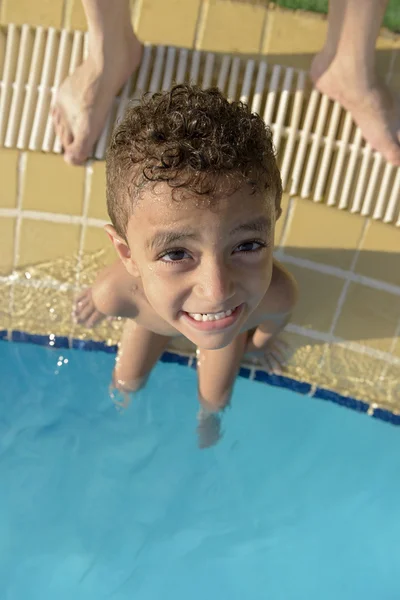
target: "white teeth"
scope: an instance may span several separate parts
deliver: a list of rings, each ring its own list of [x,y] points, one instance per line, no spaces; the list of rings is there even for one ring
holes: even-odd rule
[[[199,321],[210,321],[219,320],[223,318],[229,317],[233,312],[233,310],[229,310],[225,312],[213,313],[209,313],[205,314],[199,313],[188,313],[194,320]]]

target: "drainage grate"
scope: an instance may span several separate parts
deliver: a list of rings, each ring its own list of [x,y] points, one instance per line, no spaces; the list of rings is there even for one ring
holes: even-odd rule
[[[104,160],[106,146],[115,121],[121,118],[130,99],[139,97],[145,91],[155,92],[169,88],[172,83],[195,82],[205,88],[215,84],[232,100],[241,100],[249,104],[252,110],[259,113],[271,128],[280,166],[284,188],[286,192],[400,226],[400,169],[389,164],[363,140],[361,132],[354,124],[349,113],[311,87],[306,71],[268,64],[268,60],[190,50],[171,47],[146,45],[141,65],[138,71],[126,84],[114,102],[101,136],[94,149],[93,158]],[[58,86],[83,60],[87,50],[87,34],[79,31],[56,30],[51,28],[9,25],[5,30],[5,54],[0,89],[0,147],[60,153],[62,149],[54,131],[49,113]]]

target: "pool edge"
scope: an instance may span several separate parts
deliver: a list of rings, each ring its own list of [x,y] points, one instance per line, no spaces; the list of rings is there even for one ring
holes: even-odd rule
[[[286,376],[268,372],[260,368],[255,367],[242,366],[239,372],[239,376],[272,386],[286,388],[303,395],[318,399],[328,401],[343,406],[352,410],[395,425],[400,425],[400,415],[387,409],[372,406],[361,400],[351,396],[346,396],[325,388],[316,386]],[[0,330],[0,341],[5,341],[30,344],[57,349],[64,348],[108,353],[114,355],[117,351],[117,345],[109,345],[104,342],[71,338],[64,336],[30,334],[22,331],[14,331]],[[161,357],[161,362],[175,363],[192,368],[196,368],[196,360],[193,355],[166,350]]]

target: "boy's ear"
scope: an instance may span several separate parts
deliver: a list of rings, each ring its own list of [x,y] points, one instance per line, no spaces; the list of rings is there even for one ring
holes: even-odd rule
[[[136,265],[133,261],[131,257],[131,252],[129,247],[126,241],[119,236],[115,229],[112,225],[106,225],[104,228],[116,251],[119,257],[123,263],[128,272],[135,277],[139,275]]]

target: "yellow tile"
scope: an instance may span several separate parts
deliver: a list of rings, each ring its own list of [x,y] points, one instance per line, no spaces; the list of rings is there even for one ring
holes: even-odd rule
[[[106,199],[106,185],[105,166],[105,162],[95,162],[92,166],[93,172],[91,177],[90,198],[88,213],[88,217],[104,220],[109,222],[109,217],[107,212]]]
[[[3,68],[5,55],[6,43],[6,29],[0,27],[0,80],[4,79],[3,78]]]
[[[91,253],[102,251],[102,264],[104,265],[112,263],[116,260],[117,256],[113,246],[103,228],[92,227],[88,227],[85,233],[84,252]]]
[[[144,41],[159,44],[164,44],[188,47],[192,47],[194,40],[197,21],[200,4],[200,0],[170,0],[167,2],[164,0],[142,0],[140,12],[137,18],[136,25],[136,32],[139,38]]]
[[[8,284],[0,284],[0,330],[6,330],[10,328],[11,318],[11,286]]]
[[[400,286],[400,229],[394,226],[375,221],[371,221],[369,225],[359,253],[355,268],[355,272],[370,277]]]
[[[376,45],[375,59],[376,65],[376,69],[382,79],[387,79],[392,86],[397,79],[400,81],[400,77],[396,78],[396,53],[398,53],[400,46],[400,37],[382,30],[377,40]],[[392,73],[392,77],[390,77],[390,73]]]
[[[277,222],[275,228],[275,246],[279,246],[281,239],[284,226],[285,222],[287,218],[287,213],[290,199],[288,193],[283,193],[281,204],[282,212],[281,216]]]
[[[89,340],[105,342],[108,346],[118,344],[121,338],[122,332],[122,328],[124,324],[124,320],[112,319],[111,321],[105,320],[101,322],[94,328],[88,328],[74,324],[72,331],[72,337],[84,340]],[[110,381],[111,379],[111,370],[110,372]]]
[[[381,405],[386,402],[388,389],[387,383],[385,379],[379,379],[387,365],[386,361],[357,352],[347,347],[344,347],[337,344],[332,344],[325,347],[325,352],[324,361],[321,366],[318,378],[318,384],[322,387],[346,396],[354,397],[370,404],[375,403]]]
[[[8,274],[13,268],[14,247],[15,227],[15,219],[6,217],[0,219],[0,275]]]
[[[33,265],[37,263],[51,261],[58,258],[72,256],[78,252],[79,248],[80,233],[81,227],[77,225],[39,221],[24,219],[21,228],[21,234],[18,265],[22,266]]]
[[[394,54],[395,54],[393,50],[382,50],[377,50],[375,58],[376,65],[376,69],[382,79],[383,80],[387,80],[390,76],[391,66],[394,60]]]
[[[349,269],[360,240],[365,218],[329,207],[323,204],[318,204],[308,200],[296,199],[289,232],[284,242],[286,254],[345,269]]]
[[[317,383],[319,370],[324,347],[324,343],[305,336],[284,330],[278,337],[286,344],[284,352],[285,361],[282,365],[282,369],[284,374],[297,380],[312,383]]]
[[[390,50],[395,50],[400,48],[400,35],[392,33],[385,29],[381,29],[380,33],[377,39],[376,46],[377,50],[383,49]]]
[[[243,3],[224,0],[209,0],[204,16],[204,22],[200,24],[199,35],[197,45],[199,49],[222,52],[258,53],[261,47],[262,33],[267,9],[265,5],[258,5],[248,2]]]
[[[390,293],[355,283],[351,283],[348,290],[334,333],[338,337],[377,349],[388,352],[392,344],[397,325],[400,318],[400,304],[399,297]]]
[[[23,24],[28,23],[35,26],[41,25],[47,27],[61,27],[62,23],[63,0],[3,0],[2,6],[1,19],[1,23],[8,23]]]
[[[99,273],[104,267],[113,263],[117,259],[117,255],[103,228],[93,227],[87,227],[83,247],[83,253],[81,260],[80,284],[82,287],[91,286],[96,279]]]
[[[29,153],[24,177],[23,208],[27,210],[34,210],[72,215],[82,215],[85,171],[85,167],[74,167],[67,165],[60,156],[36,152]]]
[[[337,305],[344,283],[342,279],[307,269],[295,266],[287,263],[286,266],[296,279],[299,286],[299,300],[292,317],[291,322],[295,324],[306,328],[324,332],[329,332],[336,309]]]
[[[385,374],[384,381],[386,385],[386,393],[385,400],[390,410],[394,410],[398,414],[400,414],[400,365],[398,364],[396,365],[392,365],[386,370]]]
[[[48,335],[52,334],[60,336],[69,336],[72,330],[72,312],[74,291],[70,289],[68,290],[42,287],[38,288],[31,286],[23,286],[15,284],[13,292],[13,309],[11,321],[11,329],[18,330],[41,335]]]
[[[391,74],[389,80],[390,87],[398,94],[400,94],[400,48],[394,51],[394,57],[393,64],[391,70]]]
[[[397,337],[395,345],[393,351],[393,355],[397,357],[398,358],[400,358],[400,338],[398,337]],[[400,379],[399,377],[399,381],[400,383]],[[400,397],[399,400],[400,402]]]
[[[73,29],[74,30],[80,30],[87,31],[87,23],[86,18],[81,0],[67,0],[65,11],[65,20],[64,27]]]
[[[262,50],[262,54],[267,54],[271,62],[305,69],[309,69],[312,60],[316,52],[320,51],[325,42],[327,27],[326,18],[320,15],[298,11],[289,11],[276,7],[269,9],[268,14]]]
[[[17,203],[17,179],[18,151],[5,149],[0,149],[0,171],[1,175],[0,198],[0,208],[15,208]]]

